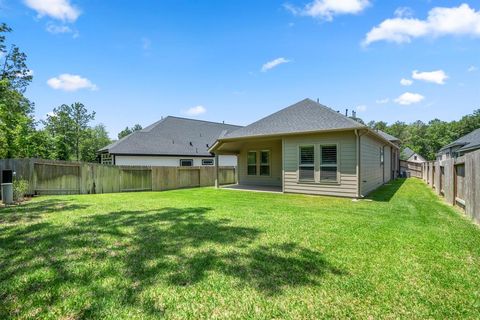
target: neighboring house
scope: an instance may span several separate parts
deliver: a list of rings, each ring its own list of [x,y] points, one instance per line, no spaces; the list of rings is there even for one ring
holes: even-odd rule
[[[273,186],[284,192],[352,197],[362,197],[392,179],[398,177],[398,161],[399,149],[397,145],[374,130],[310,99],[306,99],[297,103],[238,130],[222,135],[209,150],[217,155],[238,155],[238,184],[249,186]]]
[[[240,126],[190,119],[169,116],[141,130],[135,132],[99,150],[101,163],[106,164],[133,166],[210,166],[215,165],[215,157],[208,150],[219,136],[241,128]],[[227,156],[219,157],[219,166],[236,166],[237,162],[236,156]]]
[[[427,160],[420,155],[416,153],[411,149],[409,147],[405,147],[401,152],[400,154],[400,158],[401,160],[409,162],[422,163],[426,161]]]
[[[480,128],[479,128],[449,144],[440,149],[440,150],[437,154],[437,160],[444,160],[461,156],[467,153],[475,151],[480,149]]]

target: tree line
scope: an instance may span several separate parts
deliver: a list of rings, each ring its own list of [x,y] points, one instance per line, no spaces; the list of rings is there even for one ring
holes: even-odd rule
[[[90,125],[95,118],[95,111],[89,111],[85,105],[79,102],[58,106],[42,120],[36,120],[34,116],[34,104],[23,95],[34,77],[27,65],[27,56],[14,44],[7,45],[6,36],[13,30],[2,22],[0,28],[0,158],[27,158],[32,157],[63,160],[77,160],[91,162],[97,161],[97,150],[111,143],[106,127],[102,124]],[[480,127],[480,108],[465,116],[459,120],[448,122],[437,119],[432,120],[427,123],[416,121],[409,124],[399,121],[391,124],[381,121],[371,121],[366,124],[374,129],[379,129],[399,138],[403,146],[407,146],[427,159],[433,160],[437,151],[443,146]],[[137,124],[131,128],[127,127],[118,134],[119,139],[143,128]],[[361,118],[353,117],[357,121],[364,123]]]
[[[48,159],[69,160],[75,160],[93,162],[97,161],[97,150],[111,143],[108,133],[104,124],[90,125],[95,118],[95,111],[90,112],[84,104],[77,102],[70,104],[63,104],[55,108],[43,120],[36,120],[34,116],[34,103],[27,98],[24,94],[33,77],[32,73],[27,65],[27,56],[16,45],[7,43],[7,35],[13,30],[2,22],[0,26],[0,65],[1,69],[0,80],[0,158],[27,158],[32,157]],[[131,129],[127,127],[119,133],[119,139],[134,131],[142,129],[140,125],[135,125]]]
[[[474,113],[463,116],[460,120],[447,122],[438,119],[434,119],[426,123],[419,120],[409,124],[401,121],[397,121],[392,124],[388,124],[383,121],[371,121],[366,124],[373,129],[380,130],[399,138],[402,142],[402,147],[408,147],[424,157],[428,160],[435,160],[437,152],[444,146],[471,132],[480,127],[480,109],[477,109],[472,112]],[[355,120],[365,124],[363,120],[356,117],[351,117]]]

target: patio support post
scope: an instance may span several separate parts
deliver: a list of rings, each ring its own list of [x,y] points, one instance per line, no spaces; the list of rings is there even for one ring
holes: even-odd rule
[[[215,188],[219,188],[219,159],[218,154],[215,154]]]

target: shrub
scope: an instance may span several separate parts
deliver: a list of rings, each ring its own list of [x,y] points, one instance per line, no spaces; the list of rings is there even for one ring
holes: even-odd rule
[[[13,191],[14,201],[23,201],[24,197],[26,194],[28,190],[29,186],[29,184],[27,180],[15,180],[13,183]]]

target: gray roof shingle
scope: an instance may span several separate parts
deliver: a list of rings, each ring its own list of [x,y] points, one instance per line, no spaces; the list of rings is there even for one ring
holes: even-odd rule
[[[443,148],[439,150],[442,151],[449,148],[457,146],[461,146],[461,147],[458,151],[464,151],[477,148],[480,148],[480,128],[477,129],[462,137],[447,145],[443,147]]]
[[[400,157],[401,160],[406,160],[410,158],[411,156],[415,154],[415,152],[411,149],[409,147],[405,147],[401,152]]]
[[[263,118],[247,126],[224,135],[221,139],[226,139],[246,137],[252,137],[266,135],[273,135],[308,132],[319,131],[324,131],[340,129],[364,128],[365,126],[333,110],[310,99],[306,99],[299,102]]]
[[[240,126],[206,121],[169,116],[139,131],[133,133],[99,150],[99,152],[108,152],[112,154],[153,155],[170,155],[193,156],[212,156],[208,150],[217,139],[218,137],[227,133],[242,128]]]
[[[377,133],[383,137],[383,138],[392,142],[396,141],[400,141],[400,139],[385,132],[381,130],[377,130]]]

